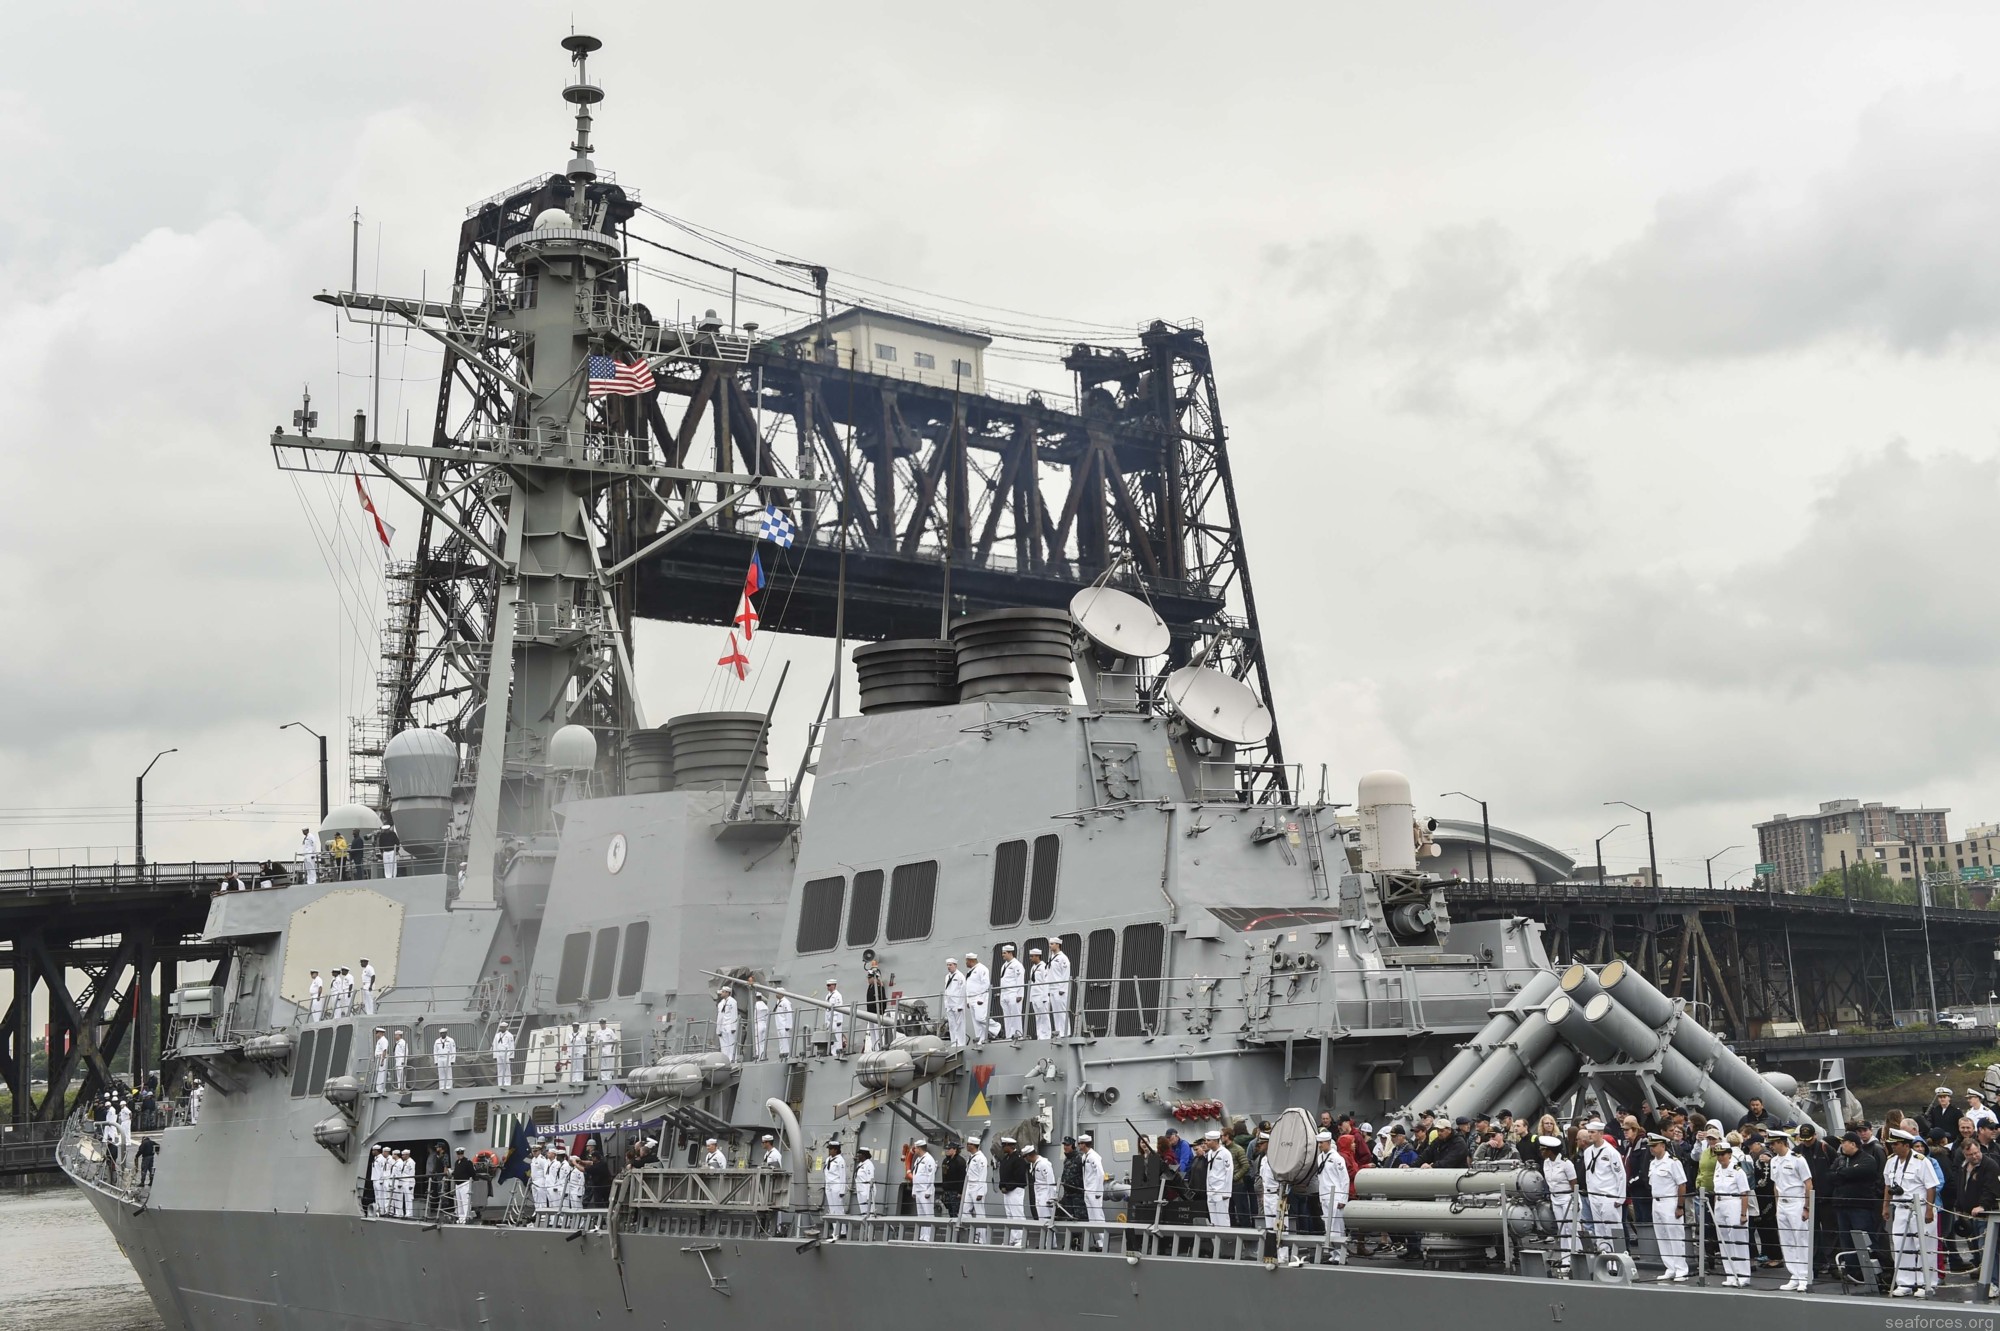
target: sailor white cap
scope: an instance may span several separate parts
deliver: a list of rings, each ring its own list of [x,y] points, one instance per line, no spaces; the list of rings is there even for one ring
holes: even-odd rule
[[[954,966],[958,964],[959,958],[953,955],[947,955],[944,960],[948,966]]]
[[[972,1147],[978,1147],[981,1143],[981,1138],[975,1135],[966,1138],[965,1144]]]
[[[826,987],[832,988],[837,986],[837,982],[834,978],[830,978],[825,981]]]
[[[969,961],[976,961],[978,956],[977,952],[969,952],[965,955],[965,959]]]
[[[764,1142],[774,1142],[776,1138],[771,1134],[765,1134],[760,1138]]]
[[[1042,949],[1038,948],[1033,948],[1029,949],[1029,956],[1039,956],[1043,955]]]
[[[1008,952],[1010,953],[1016,951],[1015,944],[1007,943],[1002,945],[1003,952]]]
[[[1218,1128],[1213,1128],[1206,1131],[1204,1135],[1204,1140],[1219,1141],[1222,1137],[1222,1131]]]
[[[912,1146],[916,1149],[925,1149],[928,1145],[927,1139],[919,1138],[912,1142]]]
[[[704,1144],[708,1146],[714,1146],[718,1144],[718,1139],[714,1137],[710,1137],[706,1139]]]
[[[1022,1147],[1023,1153],[1030,1154],[1037,1153],[1037,1146],[1033,1143],[1028,1143]]]
[[[1889,1136],[1898,1141],[1917,1143],[1920,1139],[1918,1134],[1901,1128],[1890,1129]]]
[[[1552,1135],[1543,1135],[1536,1138],[1537,1144],[1544,1148],[1557,1150],[1561,1149],[1562,1143],[1560,1138]]]
[[[1585,1129],[1594,1132],[1603,1131],[1606,1125],[1602,1119],[1592,1119],[1585,1123]]]
[[[1093,1137],[1089,1132],[1078,1133],[1076,1139],[1079,1144],[1094,1141]]]
[[[1316,1141],[1323,1142],[1332,1142],[1334,1138],[1330,1130],[1320,1130],[1316,1135]]]

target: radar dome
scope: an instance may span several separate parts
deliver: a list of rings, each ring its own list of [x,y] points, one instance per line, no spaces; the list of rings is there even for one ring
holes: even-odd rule
[[[353,833],[358,832],[371,834],[379,830],[381,823],[379,816],[370,808],[356,803],[334,807],[322,821],[319,830],[323,836],[330,836],[335,832]]]
[[[532,226],[536,230],[571,227],[573,223],[569,215],[563,208],[551,207],[537,215]]]
[[[547,750],[548,767],[560,771],[589,771],[595,767],[597,759],[597,742],[593,733],[584,726],[572,724],[559,728],[550,738]]]
[[[1359,779],[1357,807],[1366,808],[1384,805],[1413,805],[1412,789],[1408,778],[1401,773],[1389,770],[1369,772]]]
[[[383,771],[392,801],[410,798],[442,799],[450,797],[458,765],[458,747],[445,735],[435,730],[416,728],[401,731],[390,739],[384,748]]]

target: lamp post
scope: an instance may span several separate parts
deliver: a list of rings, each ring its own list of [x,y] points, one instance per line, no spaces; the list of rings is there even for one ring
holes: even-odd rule
[[[1444,792],[1444,797],[1455,796],[1471,800],[1480,806],[1482,817],[1482,833],[1484,844],[1486,880],[1489,884],[1494,880],[1493,859],[1493,851],[1487,802],[1460,791]]]
[[[1605,870],[1602,852],[1602,842],[1612,834],[1630,825],[1629,823],[1621,823],[1608,830],[1595,839],[1596,855],[1597,881],[1601,888],[1605,882]]]
[[[296,727],[317,738],[319,758],[319,787],[320,821],[324,821],[329,812],[328,791],[328,753],[326,737],[304,723],[295,721],[280,726],[281,731]]]
[[[144,780],[162,756],[176,752],[178,748],[171,748],[157,753],[137,778],[135,784],[135,862],[137,867],[143,869],[145,863],[144,848],[143,813],[144,805]]]
[[[1621,805],[1643,814],[1646,821],[1648,843],[1650,886],[1656,890],[1659,886],[1653,829],[1653,816],[1651,812],[1627,801],[1615,800],[1605,802],[1606,806]]]
[[[1726,877],[1723,885],[1726,890],[1730,881],[1746,873],[1751,873],[1755,869],[1743,869]]]
[[[1733,845],[1705,858],[1704,862],[1708,888],[1712,891],[1714,887],[1712,871],[1712,864],[1714,859],[1733,850],[1743,848],[1739,845]]]

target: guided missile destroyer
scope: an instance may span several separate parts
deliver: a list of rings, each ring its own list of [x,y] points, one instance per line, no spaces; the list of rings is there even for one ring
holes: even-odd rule
[[[1563,1261],[1561,1227],[1534,1170],[1362,1171],[1347,1231],[1420,1240],[1423,1261],[1337,1257],[1308,1226],[1209,1228],[1125,1192],[1140,1136],[1219,1126],[1222,1114],[1274,1119],[1273,1168],[1302,1177],[1318,1110],[1360,1108],[1372,1117],[1678,1102],[1733,1121],[1749,1099],[1837,1128],[1838,1095],[1756,1073],[1635,971],[1553,968],[1530,921],[1453,922],[1408,781],[1388,771],[1365,776],[1350,810],[1245,772],[1238,755],[1271,725],[1258,696],[1197,653],[1173,665],[1143,578],[1105,576],[1061,611],[1032,607],[960,618],[948,637],[859,648],[860,708],[814,727],[811,796],[767,773],[768,712],[703,712],[647,726],[631,678],[626,616],[597,518],[607,486],[639,485],[657,499],[634,558],[707,524],[739,524],[746,495],[784,531],[824,479],[693,471],[649,452],[617,399],[585,394],[585,379],[680,361],[743,362],[749,339],[711,320],[665,323],[628,299],[618,230],[632,203],[593,161],[591,37],[571,36],[574,157],[493,209],[500,268],[417,301],[349,292],[323,297],[355,317],[400,319],[434,337],[490,392],[466,425],[426,446],[317,435],[309,408],[270,441],[280,465],[401,485],[488,583],[432,651],[462,656],[484,699],[458,730],[405,728],[384,749],[382,806],[336,809],[319,831],[367,844],[386,813],[399,831],[401,872],[217,895],[204,934],[232,951],[216,977],[175,994],[173,1058],[207,1087],[197,1120],[168,1127],[150,1187],[107,1167],[87,1122],[74,1124],[59,1157],[102,1214],[170,1328],[234,1329],[849,1326],[931,1317],[968,1330],[1092,1316],[1177,1328],[1324,1323],[1651,1326],[1878,1325],[1887,1306],[1838,1294],[1646,1285],[1622,1253]],[[1088,1132],[1112,1176],[1103,1219],[1005,1221],[997,1189],[980,1216],[918,1215],[904,1174],[918,1143],[1048,1144]],[[657,1143],[586,1206],[535,1200],[510,1169],[482,1164],[470,1213],[385,1205],[369,1180],[376,1147],[512,1158],[525,1142],[590,1138],[611,1151]],[[829,1217],[824,1168],[835,1142],[879,1167],[872,1208]],[[314,1008],[309,973],[367,958],[375,976],[368,995]],[[1059,944],[1075,970],[1011,990],[1006,966]],[[984,1012],[949,975],[977,967],[991,979]],[[425,484],[446,463],[470,477],[465,486]]]

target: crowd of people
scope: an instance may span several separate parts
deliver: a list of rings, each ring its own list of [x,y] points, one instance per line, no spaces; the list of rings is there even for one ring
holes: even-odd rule
[[[343,1020],[358,1010],[367,1015],[374,1015],[377,1002],[377,973],[369,958],[361,957],[359,974],[344,966],[333,967],[328,977],[316,969],[310,970],[307,987],[308,1020],[315,1023],[327,1020]]]
[[[175,1108],[163,1097],[157,1074],[149,1074],[142,1087],[114,1086],[91,1102],[87,1111],[90,1133],[96,1138],[103,1155],[103,1178],[114,1184],[142,1187],[151,1186],[160,1146],[157,1133],[173,1122]],[[203,1088],[201,1081],[189,1079],[182,1102],[187,1122],[198,1122]]]
[[[323,842],[317,832],[309,827],[301,829],[301,840],[295,856],[299,881],[316,885],[323,870],[332,881],[372,877],[370,854],[383,879],[396,879],[403,854],[399,836],[392,822],[385,819],[377,830],[365,836],[358,831],[351,840],[344,831],[337,830]]]

